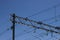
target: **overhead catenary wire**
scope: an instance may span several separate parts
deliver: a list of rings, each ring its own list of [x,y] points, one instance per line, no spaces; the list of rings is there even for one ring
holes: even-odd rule
[[[32,30],[27,32],[25,31],[26,32],[22,35],[22,33],[20,36],[20,33],[16,35],[16,37],[20,37],[24,35],[30,33],[34,31]]]
[[[27,24],[28,26],[33,26],[34,28],[37,28],[37,29],[42,29],[47,31],[58,33],[60,34],[60,33],[52,30],[49,30],[44,28],[40,28],[33,25],[29,25]],[[9,29],[6,30],[1,33],[0,33],[0,35],[4,34],[5,32],[7,32]],[[38,13],[40,13],[44,12],[52,8],[49,8]],[[55,29],[60,29],[60,28],[57,27],[54,27]],[[45,23],[44,25],[52,27],[51,25],[46,25]],[[38,15],[38,14],[34,14],[34,15],[32,15],[32,16]],[[56,18],[56,13],[55,13],[55,18]],[[22,23],[21,24],[27,25],[26,24]],[[20,22],[16,22],[16,23],[20,23]],[[37,22],[38,24],[40,24],[40,22],[39,23]],[[31,16],[28,16],[31,17]],[[32,21],[32,20],[29,20]],[[36,22],[36,21],[33,21]],[[53,8],[53,7],[52,7]],[[29,33],[29,32],[28,32]]]
[[[32,26],[32,25],[29,25],[29,24],[24,24],[24,23],[22,23],[23,25]],[[56,29],[59,29],[58,27],[55,27]],[[48,30],[48,31],[53,31],[53,30]],[[59,33],[54,31],[55,33]],[[36,27],[36,26],[33,26],[33,27]],[[50,26],[49,24],[48,26]],[[47,30],[46,28],[45,30]],[[19,22],[18,22],[19,23]],[[44,24],[45,25],[45,24]],[[44,28],[43,28],[44,29]]]
[[[29,31],[26,32],[25,30],[25,32],[22,36],[22,33],[20,36],[20,33],[15,36],[17,38],[25,35],[29,33],[33,32],[33,30]],[[11,40],[11,36],[10,38],[7,40]]]
[[[34,25],[23,22],[20,22],[23,21],[27,21],[25,22],[29,21],[30,23],[33,22],[37,24],[46,26],[51,27],[56,29],[60,29],[60,28],[56,27],[58,26],[53,26],[48,24],[42,23],[44,22],[38,21],[30,20],[30,19],[17,16],[14,16],[18,19],[21,20],[19,23],[19,21],[15,21],[15,23],[20,24],[26,25],[27,26],[31,26],[32,28],[41,29],[43,30],[52,32],[60,34],[60,32],[59,32],[52,30],[48,29],[39,27]],[[11,21],[12,21],[12,20],[11,19]],[[29,32],[28,31],[28,33],[29,33]]]
[[[34,26],[27,24],[22,23],[18,22],[15,23],[26,25],[28,26],[32,26],[33,28],[40,29],[47,31],[48,31],[60,34],[59,32],[47,29]]]
[[[55,17],[55,21],[57,21],[56,14],[57,16],[56,11],[56,7],[54,7],[55,11],[54,10]]]
[[[51,26],[53,25],[46,24],[40,21],[39,22],[32,20],[30,20],[30,19],[17,16],[16,17],[26,21],[28,21],[36,23],[40,25],[44,25],[50,27],[57,29],[60,29],[60,27],[56,26]],[[28,25],[29,25],[29,24],[28,23]]]
[[[56,33],[59,33],[60,34],[59,32],[53,31],[54,30],[43,29],[44,30]],[[19,24],[21,24],[19,22],[15,22]],[[26,25],[27,24],[22,23],[22,24]],[[28,23],[27,26],[31,26],[32,25],[28,25]],[[39,27],[37,27],[35,28],[39,29]],[[32,26],[34,27],[36,26]],[[27,20],[26,19],[26,21],[27,21]]]
[[[55,16],[50,18],[42,20],[43,21],[50,21],[54,19],[60,18],[60,15],[57,15],[57,17],[55,13]]]
[[[60,15],[55,16],[57,17],[54,16],[54,17],[43,20],[43,22],[47,22],[48,20],[48,24],[52,24],[57,22],[60,21],[56,18],[60,18]],[[53,20],[53,21],[52,22],[52,20]],[[51,21],[51,22],[50,23],[50,21]]]
[[[16,23],[20,24],[20,23],[24,25],[31,26],[37,29],[42,29],[46,31],[48,31],[60,34],[60,33],[55,31],[43,28],[40,28],[33,25],[26,24],[19,22],[16,21]]]
[[[55,7],[56,7],[60,6],[60,2],[59,4],[53,6],[49,8],[43,10],[34,14],[30,16],[26,16],[29,17],[30,17],[38,15],[51,9]]]
[[[31,36],[37,39],[41,40],[42,39],[36,36],[33,35]],[[26,38],[25,40],[27,40]],[[29,38],[28,37],[28,39],[29,39]]]
[[[36,28],[34,28],[34,34],[36,32]],[[33,23],[32,23],[29,21],[30,22],[32,26],[34,26]]]
[[[27,24],[25,24],[21,22],[17,22],[16,20],[16,23],[20,24],[20,23],[25,25]],[[58,32],[51,30],[48,31],[53,32],[58,33]],[[49,25],[42,23],[46,26],[52,26],[50,25]],[[27,21],[28,18],[23,19],[25,18],[22,19]],[[54,27],[52,28],[58,29],[58,27]],[[42,24],[39,22],[37,22],[37,24]],[[36,28],[36,26],[32,25],[34,28]],[[45,28],[43,29],[47,31],[49,29],[45,29]],[[33,22],[30,20],[29,20],[29,21]],[[27,25],[29,26],[31,26],[31,25]],[[38,30],[39,28],[40,27],[37,28]],[[35,20],[34,22],[36,22]],[[60,29],[60,28],[59,27],[59,29]],[[60,34],[60,33],[59,32],[59,34]]]
[[[40,40],[42,39],[36,36],[32,35],[34,37]]]
[[[8,28],[2,32],[0,33],[0,37],[1,36],[5,33],[11,29],[11,28],[12,27]]]

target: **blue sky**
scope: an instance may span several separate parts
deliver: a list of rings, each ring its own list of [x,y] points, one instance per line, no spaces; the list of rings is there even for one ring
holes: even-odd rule
[[[0,29],[1,30],[0,33],[2,32],[13,25],[12,24],[10,20],[10,14],[12,14],[15,13],[17,15],[22,17],[28,17],[29,19],[36,20],[36,21],[41,21],[48,24],[50,24],[55,26],[60,26],[60,21],[59,21],[60,20],[59,17],[57,18],[58,22],[55,22],[53,23],[53,21],[55,21],[55,19],[53,19],[49,21],[42,21],[46,19],[48,19],[52,17],[55,17],[55,8],[51,8],[51,7],[53,7],[54,5],[57,5],[60,4],[60,0],[0,0]],[[56,39],[55,37],[52,37],[50,35],[52,35],[49,33],[49,35],[48,36],[44,35],[44,33],[47,33],[44,30],[36,30],[37,32],[36,33],[33,33],[33,31],[29,33],[25,33],[30,31],[34,29],[30,27],[27,27],[27,26],[21,25],[20,24],[18,25],[18,24],[16,24],[16,36],[18,36],[18,37],[16,37],[16,40],[40,40],[39,38],[41,38],[41,40],[58,40],[60,36],[58,36],[59,34],[55,34],[55,36],[57,36],[58,37],[58,39]],[[12,30],[10,30],[6,32],[0,36],[0,40],[9,40],[10,39],[11,40],[12,37]],[[51,8],[50,10],[48,10],[39,14],[31,17],[28,17],[28,16],[30,16],[36,13],[39,13],[40,11],[47,9],[47,8]],[[58,6],[56,7],[56,16],[60,15],[60,6]],[[34,36],[40,37],[39,38],[36,38]],[[41,33],[40,35],[36,35],[38,34]],[[41,34],[43,37],[40,36]],[[26,30],[25,32],[24,30]],[[32,36],[32,35],[34,35]],[[45,27],[45,26],[44,26]]]

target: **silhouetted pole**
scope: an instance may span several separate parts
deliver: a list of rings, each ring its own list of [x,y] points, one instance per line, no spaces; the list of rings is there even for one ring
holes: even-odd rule
[[[13,22],[12,29],[12,40],[15,40],[15,14],[12,15],[13,19],[12,24]]]

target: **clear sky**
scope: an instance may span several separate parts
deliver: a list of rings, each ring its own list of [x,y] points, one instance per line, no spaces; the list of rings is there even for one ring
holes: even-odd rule
[[[42,22],[56,26],[60,26],[60,20],[59,22],[60,18],[59,17],[57,18],[58,22],[50,23],[54,21],[56,19],[53,19],[48,21],[44,21],[42,20],[48,19],[55,16],[55,12],[57,17],[59,14],[60,16],[60,7],[59,3],[60,5],[60,0],[0,0],[0,33],[1,33],[7,29],[8,28],[12,26],[12,24],[10,20],[10,14],[13,14],[14,13],[19,16],[24,17],[28,17],[30,19],[32,19],[38,21],[42,21]],[[34,29],[23,25],[18,24],[20,25],[16,24],[16,40],[40,40],[41,37],[41,40],[58,40],[59,38],[60,36],[57,36],[60,34],[53,34],[58,37],[58,39],[57,39],[54,37],[49,36],[51,35],[50,32],[48,36],[44,35],[44,33],[47,33],[43,30],[35,30],[38,32],[34,33],[33,32],[33,31],[29,33],[25,33],[30,31]],[[11,40],[12,38],[12,30],[8,30],[10,31],[5,32],[2,34],[0,34],[0,40]],[[37,15],[30,17],[27,16],[29,16],[34,15],[32,14],[38,13],[43,10],[48,9],[46,8],[50,8],[50,9],[45,11],[44,13],[44,11],[41,13]],[[56,8],[56,11],[55,8],[53,6],[56,6],[54,5],[58,5]],[[40,38],[35,38],[38,37]],[[52,6],[53,8],[51,8]],[[45,27],[45,26],[44,25],[44,27]],[[25,30],[27,31],[24,31]],[[41,35],[38,35],[39,34]],[[34,37],[35,36],[37,37]]]

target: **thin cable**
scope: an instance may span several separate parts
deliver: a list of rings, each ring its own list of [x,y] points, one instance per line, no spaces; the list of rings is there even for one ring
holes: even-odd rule
[[[31,36],[37,39],[41,40],[42,39],[36,36],[33,35]],[[26,38],[25,40],[27,40]],[[35,39],[34,38],[34,40],[35,40]]]
[[[32,29],[31,31],[25,32],[25,34],[24,35],[30,33],[34,31]],[[17,34],[16,37],[18,37],[23,36],[23,35]]]
[[[58,19],[56,18],[60,17],[60,15],[56,15],[58,16],[52,17],[41,21],[49,21],[54,19]]]
[[[55,21],[57,21],[56,14],[56,7],[54,7],[55,11]]]
[[[36,32],[36,28],[34,28],[34,34]],[[30,21],[28,22],[30,22],[32,26],[34,26]]]
[[[9,28],[6,29],[6,30],[1,33],[0,32],[0,36],[1,36],[5,33],[11,29]]]
[[[57,28],[55,28],[59,26],[54,26],[47,24],[44,23],[40,21],[39,22],[32,20],[25,18],[17,16],[16,17],[18,18],[26,21],[30,21],[36,23],[40,25],[42,25],[54,28],[54,29],[58,29]],[[24,23],[17,22],[19,23],[17,24],[23,24],[28,26],[32,26],[32,25]]]
[[[58,32],[51,30],[50,30],[43,28],[39,28],[40,29],[44,29],[44,30],[52,32],[52,31],[56,33],[58,33]],[[31,26],[35,28],[35,27],[38,28],[36,26],[33,26],[29,24],[27,24],[21,23],[24,25]],[[44,24],[44,25],[52,27],[51,26],[51,25]],[[56,26],[55,28],[57,29]]]
[[[47,29],[34,26],[22,23],[23,25],[32,26],[33,28],[40,29],[47,31],[48,31],[60,34],[60,32],[59,32],[52,30]]]
[[[42,39],[36,36],[32,35],[34,37],[40,40]]]
[[[16,38],[22,36],[31,32],[33,32],[33,30],[27,32],[25,31],[23,32],[26,32],[22,35],[20,35],[20,33],[15,36]],[[7,40],[11,40],[11,36],[10,38]]]
[[[30,16],[26,16],[29,17],[30,17],[40,14],[53,8],[56,7],[60,6],[60,2],[58,5],[55,5],[49,8],[43,10]]]

